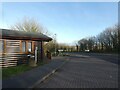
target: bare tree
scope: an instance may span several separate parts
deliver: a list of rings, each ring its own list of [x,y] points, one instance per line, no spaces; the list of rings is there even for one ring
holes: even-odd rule
[[[95,36],[87,38],[84,38],[78,41],[79,44],[82,51],[85,51],[83,50],[88,49],[94,51],[96,51],[99,52],[97,51],[102,52],[100,51],[113,52],[113,51],[116,52],[117,51],[119,46],[120,46],[120,34],[119,36],[120,32],[120,26],[116,25],[113,27],[109,27],[107,28],[102,32],[95,37]]]
[[[45,32],[45,28],[40,24],[36,21],[38,20],[26,18],[23,18],[23,20],[16,23],[15,25],[11,26],[12,29],[21,31],[30,32],[38,32],[42,33]]]
[[[93,51],[95,42],[94,37],[89,37],[88,42],[88,49],[91,51]]]
[[[40,23],[36,20],[32,18],[23,18],[22,20],[18,22],[11,26],[11,29],[16,30],[28,32],[31,32],[42,33],[49,36],[52,36],[52,32],[51,34],[46,27],[45,27]],[[44,53],[45,52],[48,50],[52,52],[55,47],[54,41],[55,40],[53,37],[54,40],[49,42],[47,43],[43,43],[44,45],[43,44],[44,49]]]
[[[88,40],[84,38],[80,40],[79,39],[78,43],[80,46],[80,50],[83,51],[88,48]]]

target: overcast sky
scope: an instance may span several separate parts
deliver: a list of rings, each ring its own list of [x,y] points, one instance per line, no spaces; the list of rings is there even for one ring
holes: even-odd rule
[[[47,28],[51,33],[56,34],[57,34],[57,41],[60,43],[72,43],[77,40],[94,35],[96,35],[103,31],[106,28],[112,26],[116,24],[118,19],[118,3],[116,2],[75,2],[76,3],[70,2],[55,2],[44,2],[46,3],[38,2],[35,3],[31,2],[19,2],[17,3],[13,2],[9,2],[7,3],[2,3],[2,12],[2,17],[0,17],[0,28],[8,28],[12,25],[13,25],[17,22],[22,20],[25,17],[33,18],[35,19]]]

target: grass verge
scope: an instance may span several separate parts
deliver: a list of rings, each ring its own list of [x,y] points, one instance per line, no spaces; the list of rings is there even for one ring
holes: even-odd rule
[[[38,63],[36,67],[32,67],[28,65],[23,65],[25,64],[17,66],[14,67],[2,68],[2,78],[4,79],[8,78],[12,76],[15,76],[22,73],[37,67],[40,66],[44,65],[46,63],[40,62],[42,63]]]

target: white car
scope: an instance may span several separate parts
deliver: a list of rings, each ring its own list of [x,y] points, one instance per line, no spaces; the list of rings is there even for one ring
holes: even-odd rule
[[[86,49],[88,50],[85,50],[85,52],[89,52],[91,50]]]

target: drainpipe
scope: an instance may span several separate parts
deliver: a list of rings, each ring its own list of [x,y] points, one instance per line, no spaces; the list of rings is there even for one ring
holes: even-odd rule
[[[37,62],[37,53],[38,47],[36,47],[35,50],[35,65]]]

